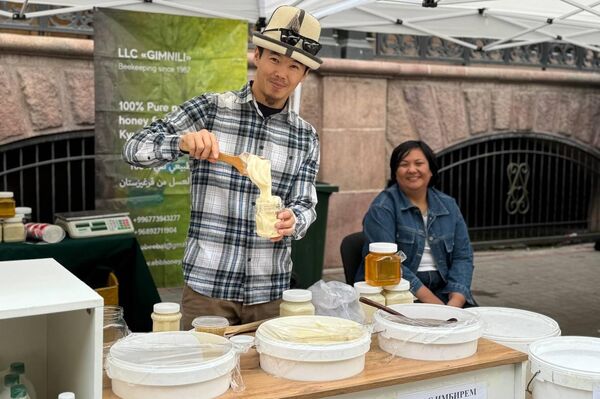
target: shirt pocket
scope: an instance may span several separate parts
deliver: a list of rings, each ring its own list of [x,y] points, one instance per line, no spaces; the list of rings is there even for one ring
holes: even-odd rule
[[[443,241],[443,246],[447,254],[452,254],[454,249],[454,237],[452,236],[448,237],[444,237],[442,241]]]
[[[414,244],[416,236],[416,232],[414,230],[405,228],[406,227],[399,227],[397,230],[396,237],[396,241],[403,246],[402,244],[410,245]]]

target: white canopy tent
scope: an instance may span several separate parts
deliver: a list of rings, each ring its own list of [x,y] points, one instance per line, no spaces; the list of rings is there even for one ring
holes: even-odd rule
[[[9,17],[32,18],[88,10],[97,7],[114,8],[126,10],[221,18],[241,19],[252,23],[269,16],[276,7],[287,3],[306,9],[320,19],[323,27],[370,32],[436,36],[459,44],[474,50],[489,51],[550,41],[570,43],[594,51],[600,51],[600,0],[285,0],[72,0],[15,0],[11,3],[22,3],[21,9],[16,16],[0,9],[0,14]],[[56,6],[53,10],[28,12],[28,4],[40,4]],[[489,44],[481,47],[460,39],[464,38],[478,38],[493,39]]]

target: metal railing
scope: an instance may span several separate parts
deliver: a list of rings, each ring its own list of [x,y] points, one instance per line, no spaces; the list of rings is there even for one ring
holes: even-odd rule
[[[477,52],[437,37],[393,34],[375,34],[375,41],[370,37],[374,34],[327,29],[323,33],[321,41],[325,44],[323,54],[328,57],[357,58],[372,58],[438,62],[467,65],[488,64],[539,67],[543,69],[550,68],[563,68],[596,72],[600,71],[600,52],[596,52],[567,43],[543,43],[488,52]],[[52,33],[93,36],[93,10],[74,13],[28,19],[15,19],[0,17],[0,30],[19,30],[34,31],[41,35]],[[20,3],[0,2],[0,10],[18,14],[22,6]],[[46,10],[56,7],[31,3],[28,7],[29,12]],[[484,46],[493,41],[485,39],[460,39],[474,44]],[[350,41],[345,39],[352,34],[358,36]],[[249,24],[249,34],[255,29]]]
[[[9,144],[0,147],[0,191],[13,191],[18,206],[27,206],[32,208],[32,220],[41,222],[52,223],[55,212],[66,212],[95,209],[94,131],[82,131],[38,137]]]
[[[441,62],[446,62],[465,65],[480,64],[488,64],[541,67],[542,69],[555,67],[600,72],[600,52],[596,52],[567,43],[542,43],[533,45],[509,48],[487,52],[479,52],[436,37],[392,34],[377,34],[376,43],[376,56],[384,58]],[[462,40],[482,47],[494,40],[476,39],[461,39]]]
[[[440,163],[440,189],[455,198],[466,220],[472,241],[492,245],[500,243],[543,241],[553,242],[586,237],[600,237],[600,210],[593,210],[593,203],[600,201],[600,156],[598,151],[559,137],[542,134],[501,134],[473,140],[443,150],[438,156]]]

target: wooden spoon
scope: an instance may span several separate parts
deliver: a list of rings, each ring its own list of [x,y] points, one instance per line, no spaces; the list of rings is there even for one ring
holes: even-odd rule
[[[410,318],[391,308],[386,306],[367,298],[361,297],[359,299],[360,303],[361,302],[379,309],[398,317],[393,320],[405,324],[418,326],[431,327],[435,327],[450,324],[457,322],[457,318],[451,318],[447,320],[443,320],[424,318]]]
[[[226,163],[232,166],[237,169],[240,174],[246,176],[248,175],[247,166],[247,161],[248,153],[242,153],[236,156],[236,155],[227,154],[222,152],[219,152],[218,160]]]

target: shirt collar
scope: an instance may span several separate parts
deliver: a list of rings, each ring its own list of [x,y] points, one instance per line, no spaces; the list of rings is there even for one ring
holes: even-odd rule
[[[445,215],[450,214],[448,210],[441,200],[438,194],[435,190],[430,187],[427,191],[428,213],[433,216]],[[399,194],[400,209],[403,211],[411,208],[416,207],[415,206],[402,191],[397,183],[395,183],[396,189]]]
[[[256,101],[252,93],[251,87],[253,82],[252,80],[245,84],[239,92],[236,102],[242,104],[248,103],[252,103],[255,110],[258,114],[261,114]],[[293,123],[297,115],[291,110],[291,101],[288,100],[282,111],[274,116],[281,115],[287,117],[288,122]]]

